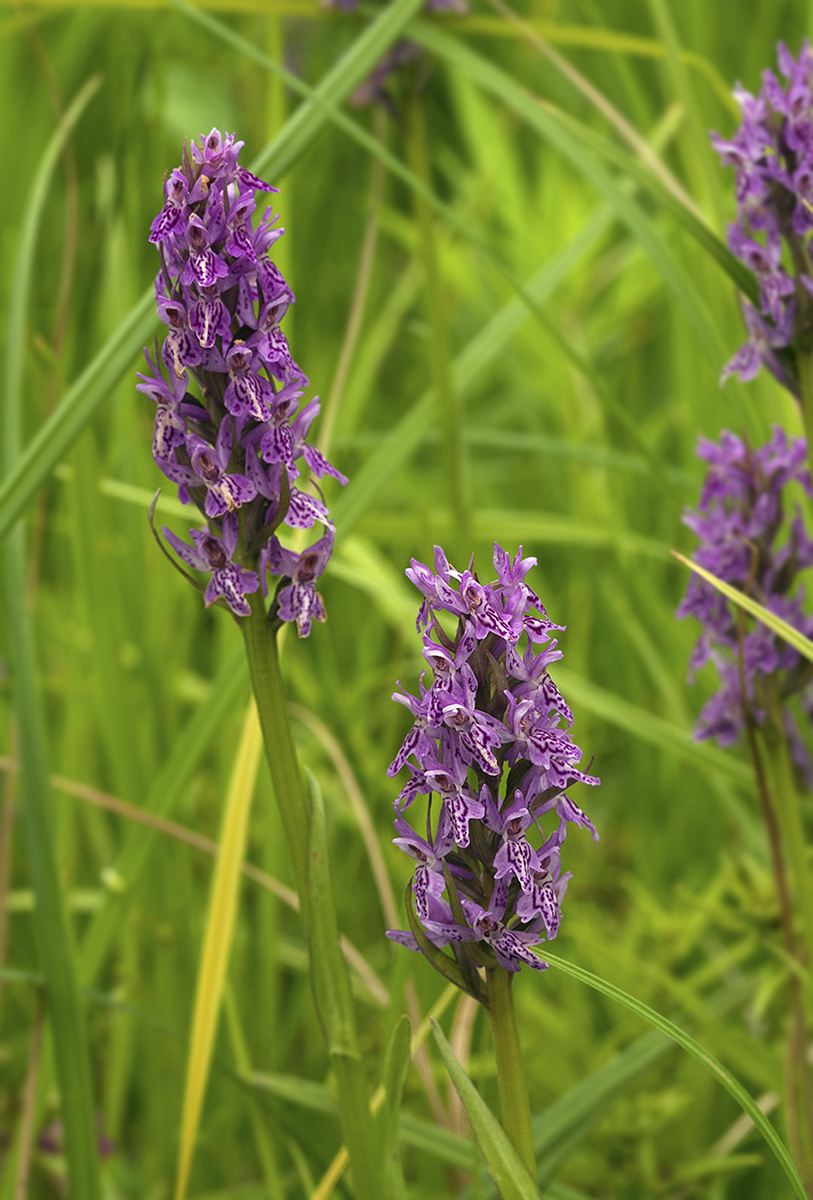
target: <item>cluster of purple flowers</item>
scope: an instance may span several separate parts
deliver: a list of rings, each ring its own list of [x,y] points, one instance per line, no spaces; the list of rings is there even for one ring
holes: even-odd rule
[[[573,715],[547,672],[550,664],[563,656],[551,632],[564,628],[550,622],[539,598],[523,580],[537,559],[523,558],[521,546],[514,560],[496,544],[493,557],[498,579],[484,586],[470,569],[461,573],[450,566],[441,547],[435,547],[435,572],[414,560],[406,574],[424,596],[418,618],[424,657],[434,676],[427,689],[421,676],[419,697],[397,691],[393,698],[408,708],[415,721],[388,773],[393,776],[406,766],[410,776],[396,801],[396,843],[417,862],[412,885],[412,932],[390,931],[389,937],[413,950],[451,946],[459,969],[474,993],[479,994],[475,966],[502,966],[513,973],[524,963],[541,970],[547,966],[530,948],[556,936],[560,921],[560,906],[571,873],[560,874],[560,852],[569,822],[597,831],[564,790],[576,781],[596,785],[600,780],[577,769],[583,754],[568,735]],[[403,815],[419,795],[429,795],[425,837],[413,831]],[[549,813],[559,820],[549,835],[542,831],[541,818]],[[450,636],[437,614],[446,612],[458,625]],[[439,809],[433,821],[432,796],[438,796]]]
[[[813,546],[798,508],[788,527],[785,517],[782,491],[793,480],[813,497],[805,440],[790,438],[776,425],[770,443],[757,450],[726,430],[718,444],[701,438],[696,453],[710,465],[697,512],[688,509],[683,519],[701,541],[693,556],[699,565],[744,592],[808,637],[813,636],[813,618],[803,612],[804,589],[798,582],[798,571],[813,565]],[[765,685],[769,677],[778,676],[782,701],[797,693],[803,713],[813,717],[813,690],[810,665],[797,652],[760,623],[747,619],[746,631],[741,632],[739,610],[702,578],[692,575],[676,616],[695,616],[704,627],[690,660],[689,681],[693,683],[695,671],[711,661],[719,673],[722,685],[701,710],[694,735],[700,740],[716,737],[721,747],[734,744],[743,732],[746,716],[741,684],[743,680],[748,712],[759,725],[766,717]],[[796,764],[808,779],[813,779],[813,765],[791,711],[785,706],[785,722]]]
[[[151,225],[150,241],[158,246],[161,262],[155,285],[158,314],[168,331],[160,351],[164,369],[145,352],[149,368],[137,387],[157,404],[153,455],[162,472],[178,485],[181,501],[194,503],[207,520],[207,528],[191,530],[192,546],[165,527],[163,532],[184,562],[211,577],[204,593],[207,605],[223,600],[237,617],[250,614],[248,595],[266,586],[267,573],[278,577],[275,619],[296,622],[300,636],[308,636],[312,620],[325,620],[324,605],[314,586],[332,552],[333,528],[325,502],[294,485],[300,474],[300,459],[317,480],[328,474],[346,484],[346,480],[306,438],[319,409],[318,399],[299,407],[308,380],[294,361],[280,323],[294,296],[268,252],[284,231],[269,206],[254,225],[258,193],[278,191],[237,163],[243,143],[214,129],[188,150],[165,184],[165,204]],[[306,530],[318,522],[326,528],[322,538],[299,555],[285,548],[275,533],[283,525]],[[197,386],[199,397],[189,391],[190,378]]]
[[[713,144],[725,164],[735,167],[738,219],[728,227],[728,247],[756,276],[759,286],[760,310],[744,301],[744,314],[750,338],[723,371],[722,380],[734,373],[746,381],[754,378],[763,363],[779,382],[798,397],[799,389],[794,344],[809,348],[813,329],[813,273],[809,249],[809,235],[813,227],[813,51],[806,41],[797,62],[782,43],[778,47],[778,60],[784,86],[769,69],[764,72],[762,89],[756,98],[739,87],[733,92],[742,110],[743,122],[730,141],[712,133]]]

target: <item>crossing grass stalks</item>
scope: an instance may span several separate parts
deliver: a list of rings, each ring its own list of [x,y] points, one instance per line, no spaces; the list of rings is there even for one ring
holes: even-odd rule
[[[49,771],[154,814],[153,829],[57,787],[50,796],[56,864],[89,1046],[104,1195],[111,1200],[163,1200],[173,1195],[195,989],[214,871],[209,857],[192,855],[157,818],[217,840],[249,691],[238,630],[225,613],[207,610],[155,549],[146,511],[161,478],[150,456],[151,414],[133,387],[142,343],[156,331],[143,301],[156,267],[146,233],[182,141],[219,125],[246,140],[249,159],[264,153],[285,227],[280,263],[298,299],[286,322],[296,357],[324,398],[341,369],[330,456],[351,481],[344,492],[327,479],[338,547],[322,589],[330,619],[305,642],[288,636],[282,658],[299,754],[322,790],[340,928],[376,983],[353,971],[362,1053],[378,1064],[403,1011],[425,1018],[444,991],[428,965],[385,939],[383,872],[400,908],[409,866],[390,843],[394,785],[385,772],[405,732],[405,711],[388,699],[398,678],[411,689],[421,668],[413,624],[418,602],[402,573],[411,556],[430,562],[433,542],[459,538],[459,512],[468,513],[466,556],[488,577],[493,540],[539,557],[536,585],[553,620],[568,626],[560,686],[578,714],[575,733],[603,780],[590,805],[602,842],[570,835],[565,854],[574,873],[555,954],[634,996],[694,1036],[768,1112],[783,1089],[785,993],[776,904],[750,769],[742,754],[690,742],[691,721],[713,681],[689,693],[683,681],[696,630],[673,619],[687,573],[667,552],[692,548],[679,516],[701,486],[694,441],[729,427],[763,440],[774,420],[800,434],[799,414],[769,378],[718,388],[719,371],[744,338],[732,278],[657,193],[622,167],[636,152],[521,27],[486,7],[414,22],[414,36],[426,50],[422,97],[436,266],[443,286],[450,378],[461,416],[454,455],[434,391],[439,371],[424,292],[425,234],[411,184],[403,105],[383,118],[347,104],[351,63],[361,56],[371,13],[343,15],[308,0],[276,6],[232,0],[212,16],[237,37],[231,42],[178,6],[42,2],[0,17],[0,137],[7,184],[1,218],[4,355],[22,353],[22,444],[29,447],[68,396],[69,416],[0,492],[0,525],[24,514],[26,586]],[[720,1084],[626,1009],[555,968],[515,984],[544,1193],[549,1200],[652,1197],[763,1200],[791,1194],[777,1164]],[[194,1200],[310,1197],[341,1148],[334,1091],[311,997],[302,922],[279,894],[243,881],[187,1194]],[[721,6],[616,0],[535,0],[517,11],[635,127],[720,240],[735,210],[731,182],[707,150],[706,131],[735,126],[725,89],[738,79],[753,90],[780,37],[796,52],[810,21],[803,0]],[[64,1194],[58,994],[35,923],[36,865],[25,839],[15,773],[0,778],[0,1200],[14,1200],[20,1160],[29,1159],[32,1200]],[[397,1124],[408,1197],[493,1195],[474,1141],[449,1125],[450,1084],[432,1038],[408,1070]],[[103,82],[66,138],[34,247],[30,297],[21,318],[13,271],[34,178],[63,112],[93,75]],[[284,885],[293,883],[266,763],[260,763],[248,827],[246,860]],[[0,632],[0,751],[16,762],[23,733],[13,711],[12,618],[4,595]],[[499,1109],[487,1022],[477,1016],[465,1068],[492,1109]],[[265,54],[320,93],[328,106],[310,108],[263,65]],[[354,346],[344,344],[359,274],[370,273]],[[399,175],[373,161],[372,141],[405,167]],[[188,527],[167,494],[163,518],[181,535]],[[331,108],[367,133],[365,145],[331,115]],[[460,457],[462,494],[450,489],[447,470]],[[453,1005],[439,1019],[451,1037]],[[372,261],[368,220],[378,223]]]

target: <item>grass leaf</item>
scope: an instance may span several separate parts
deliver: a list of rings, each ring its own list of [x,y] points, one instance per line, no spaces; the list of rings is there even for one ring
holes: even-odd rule
[[[8,631],[14,678],[14,699],[18,725],[22,799],[32,882],[36,898],[35,913],[38,947],[47,993],[47,1015],[53,1036],[57,1078],[61,1095],[60,1119],[64,1122],[67,1181],[73,1194],[95,1200],[100,1194],[95,1111],[86,1029],[77,988],[72,935],[58,874],[44,718],[38,684],[38,664],[28,600],[29,585],[23,527],[18,522],[6,544],[6,587]],[[6,338],[2,463],[6,480],[14,470],[20,453],[23,404],[23,371],[27,321],[37,238],[56,165],[71,132],[100,84],[94,77],[80,90],[48,144],[37,169],[26,210],[13,271]]]
[[[545,961],[614,1000],[652,1025],[670,1038],[700,1063],[729,1093],[751,1119],[768,1144],[791,1185],[794,1194],[801,1200],[807,1200],[803,1183],[787,1149],[774,1128],[745,1089],[710,1052],[706,1051],[696,1040],[648,1006],[623,990],[582,968],[548,952],[547,944],[545,950]]]
[[[225,806],[197,979],[181,1126],[175,1199],[185,1200],[203,1101],[210,1070],[214,1041],[232,942],[251,805],[262,748],[262,740],[256,706],[252,700],[247,710],[240,742],[235,758]]]
[[[728,584],[683,555],[673,550],[673,556],[728,598],[735,604],[754,617],[791,646],[800,654],[813,662],[813,642],[784,620],[740,590]]]
[[[541,1200],[539,1191],[498,1120],[485,1103],[474,1085],[458,1061],[438,1022],[432,1021],[432,1031],[450,1077],[460,1097],[486,1163],[503,1200]]]

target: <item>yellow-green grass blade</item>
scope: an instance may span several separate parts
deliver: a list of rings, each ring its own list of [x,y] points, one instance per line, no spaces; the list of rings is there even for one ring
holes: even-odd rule
[[[610,162],[622,169],[627,175],[649,191],[667,211],[677,219],[698,243],[721,267],[740,291],[755,303],[759,303],[759,290],[755,276],[731,252],[722,240],[655,177],[646,165],[619,147],[601,133],[552,105],[546,104],[545,111],[569,133]]]
[[[683,105],[688,118],[686,143],[684,155],[686,172],[689,177],[696,176],[696,190],[705,190],[718,228],[723,224],[722,177],[697,105],[694,86],[681,53],[681,48],[676,27],[667,0],[649,0],[650,12],[666,51],[667,68],[672,80],[674,91]]]
[[[262,740],[256,706],[252,699],[247,711],[230,781],[219,841],[219,851],[213,878],[197,981],[181,1125],[175,1200],[185,1200],[194,1149],[211,1062],[214,1041],[236,918],[242,862],[244,857],[250,811],[262,746]]]
[[[711,1053],[704,1049],[695,1039],[645,1004],[621,989],[588,971],[556,955],[551,955],[544,946],[544,958],[548,963],[620,1004],[664,1033],[701,1064],[729,1093],[751,1119],[768,1144],[790,1183],[794,1194],[801,1200],[807,1200],[803,1183],[788,1151],[776,1131],[746,1090]]]
[[[788,623],[738,589],[730,585],[676,551],[672,550],[672,555],[742,609],[754,617],[790,645],[808,660],[813,661],[813,642]]]
[[[480,1095],[475,1086],[458,1061],[439,1024],[433,1020],[432,1027],[434,1037],[451,1079],[463,1105],[489,1170],[503,1200],[541,1200],[539,1190],[499,1122]]]
[[[421,6],[422,0],[396,0],[387,6],[355,41],[315,89],[311,89],[281,65],[268,58],[251,43],[235,34],[226,26],[182,0],[171,0],[172,5],[206,27],[220,39],[234,46],[283,78],[291,88],[307,98],[295,112],[283,128],[269,143],[252,165],[254,172],[266,172],[272,164],[277,175],[289,169],[328,119],[347,129],[357,124],[340,112],[338,106],[365,77],[402,33]],[[366,135],[371,145],[374,150],[375,139]],[[358,127],[359,135],[366,132]]]
[[[314,999],[336,1081],[339,1112],[344,1139],[349,1151],[355,1191],[360,1200],[377,1200],[381,1193],[383,1154],[374,1134],[364,1069],[357,1042],[355,1015],[347,969],[340,950],[338,925],[329,859],[324,807],[320,790],[314,776],[308,775],[311,804],[309,849],[307,872],[307,918],[310,958],[310,970]]]
[[[47,989],[47,1013],[53,1037],[55,1064],[61,1099],[61,1118],[64,1124],[67,1177],[72,1194],[94,1200],[100,1195],[95,1115],[86,1030],[77,987],[72,936],[57,869],[44,720],[37,680],[37,657],[27,600],[28,584],[24,530],[19,522],[13,529],[6,547],[7,624],[14,681],[14,697],[18,725],[22,802],[33,887],[36,898],[35,917],[38,947]],[[6,334],[2,465],[5,478],[14,470],[21,448],[24,361],[28,311],[37,239],[53,174],[67,138],[101,82],[96,77],[85,84],[71,104],[40,161],[26,209],[11,281],[11,299]]]

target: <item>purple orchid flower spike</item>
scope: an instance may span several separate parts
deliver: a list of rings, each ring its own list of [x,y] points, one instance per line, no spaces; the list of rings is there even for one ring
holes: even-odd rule
[[[792,439],[776,425],[769,443],[754,450],[742,439],[725,430],[718,444],[701,438],[697,453],[710,465],[697,511],[687,510],[683,520],[701,540],[694,553],[696,561],[724,581],[748,594],[810,638],[813,633],[813,618],[805,614],[797,573],[810,563],[810,542],[799,510],[789,523],[785,516],[785,488],[794,484],[811,497],[813,487],[806,465],[805,439]],[[695,672],[710,662],[719,674],[720,687],[701,709],[695,728],[696,740],[715,738],[722,747],[738,743],[748,718],[758,726],[764,723],[769,707],[765,693],[771,679],[776,678],[785,704],[785,721],[802,775],[813,779],[813,765],[788,702],[795,695],[805,717],[813,716],[813,689],[807,667],[798,652],[758,623],[741,628],[738,610],[710,584],[693,575],[676,615],[680,618],[694,616],[703,628],[690,660],[689,683],[694,681]]]
[[[813,95],[811,91],[813,52],[806,41],[796,60],[782,44],[777,47],[782,80],[766,69],[760,94],[754,97],[739,86],[733,92],[742,112],[742,123],[730,139],[713,133],[711,140],[725,167],[733,167],[736,173],[737,218],[728,228],[728,243],[732,252],[754,273],[759,299],[758,308],[744,300],[742,309],[750,337],[724,369],[721,384],[732,374],[747,382],[755,377],[763,364],[788,391],[801,399],[800,354],[807,354],[813,331],[813,284],[810,273],[810,235],[813,230]]]
[[[326,611],[314,584],[327,565],[333,546],[333,527],[325,499],[291,483],[305,473],[319,482],[329,475],[344,485],[346,478],[307,439],[319,409],[317,399],[299,407],[308,380],[293,360],[280,323],[295,297],[269,254],[284,231],[269,207],[255,224],[258,194],[278,191],[238,164],[243,142],[214,128],[191,147],[166,182],[163,207],[151,225],[150,240],[158,249],[161,264],[154,284],[158,314],[166,329],[158,367],[147,354],[149,373],[139,375],[138,389],[157,404],[153,456],[162,473],[178,485],[181,502],[193,502],[210,524],[207,531],[191,530],[192,545],[168,530],[166,539],[186,564],[211,576],[206,592],[207,605],[222,598],[238,618],[252,612],[246,597],[261,588],[267,596],[267,574],[280,577],[272,619],[276,622],[295,621],[300,636],[308,636],[313,621],[325,621]],[[281,525],[305,530],[319,523],[327,529],[323,537],[300,555],[284,547],[278,531]]]
[[[414,722],[387,773],[406,768],[410,776],[396,800],[396,844],[419,863],[412,884],[412,932],[390,931],[389,937],[412,950],[424,950],[436,969],[486,1003],[486,994],[475,967],[514,973],[523,965],[545,969],[534,948],[558,932],[569,873],[561,874],[561,850],[570,824],[597,834],[592,824],[566,791],[573,783],[598,784],[599,780],[578,768],[583,755],[570,736],[573,715],[547,672],[563,655],[550,633],[557,630],[525,578],[537,560],[510,555],[495,545],[496,580],[482,584],[471,566],[461,572],[451,567],[441,547],[435,547],[434,570],[414,559],[406,573],[422,595],[418,623],[423,639],[423,656],[434,678],[427,688],[421,675],[418,697],[399,691],[392,697],[409,710]],[[435,832],[414,833],[404,815],[421,795],[439,799]],[[447,613],[458,622],[454,638],[445,632],[438,616]],[[455,956],[429,957],[448,947]],[[551,817],[556,824],[545,832],[541,823]]]

